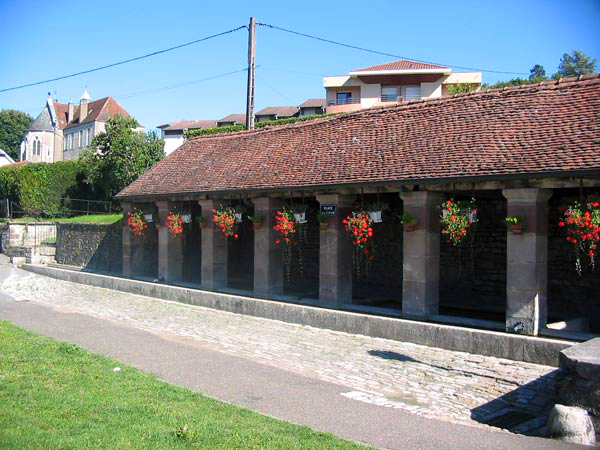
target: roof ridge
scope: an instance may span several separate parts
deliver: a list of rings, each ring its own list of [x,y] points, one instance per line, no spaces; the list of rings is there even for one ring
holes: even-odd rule
[[[499,88],[490,89],[474,92],[458,94],[448,97],[429,98],[414,100],[401,104],[386,106],[384,105],[358,111],[332,114],[325,117],[285,124],[273,125],[247,130],[243,130],[234,132],[203,135],[194,137],[189,141],[200,139],[206,140],[215,139],[222,139],[229,137],[238,136],[242,134],[249,136],[257,133],[272,132],[293,128],[298,128],[317,125],[327,121],[344,119],[345,120],[353,117],[367,115],[379,115],[395,109],[399,110],[417,107],[427,106],[474,97],[480,97],[486,95],[529,89],[540,88],[545,88],[555,86],[563,87],[582,84],[587,81],[590,84],[600,83],[600,74],[589,74],[576,77],[562,78],[558,80],[553,80],[529,84]]]

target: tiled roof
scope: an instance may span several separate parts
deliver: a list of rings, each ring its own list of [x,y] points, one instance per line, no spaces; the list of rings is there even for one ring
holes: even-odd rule
[[[357,69],[350,72],[382,71],[403,70],[424,70],[449,69],[448,67],[444,66],[422,63],[404,60],[402,60],[393,62],[369,67],[365,68]]]
[[[327,102],[326,99],[309,99],[303,103],[298,107],[303,108],[309,108],[322,107],[326,107]]]
[[[218,123],[225,122],[233,122],[239,124],[245,124],[246,120],[246,114],[231,114],[217,121]]]
[[[274,189],[285,191],[293,188],[304,189],[353,184],[408,183],[423,181],[494,178],[505,179],[520,175],[543,174],[569,174],[584,171],[600,174],[600,74],[571,79],[460,95],[449,98],[413,101],[406,104],[340,115],[287,125],[223,135],[205,136],[190,140],[121,192],[118,197],[156,196],[183,193],[201,193]]]
[[[254,115],[258,116],[262,116],[275,115],[281,118],[291,117],[298,113],[300,107],[294,106],[282,106],[280,107],[268,107],[263,109],[259,111]]]
[[[216,127],[216,120],[203,120],[193,121],[181,120],[179,121],[173,122],[163,125],[156,127],[166,131],[180,130],[187,129],[201,129],[212,128]]]
[[[111,96],[88,103],[88,113],[82,122],[79,122],[79,107],[76,108],[73,120],[67,124],[65,128],[71,128],[84,123],[88,123],[94,121],[105,121],[109,118],[118,115],[125,117],[131,117]]]
[[[64,129],[66,127],[67,123],[68,108],[68,104],[64,104],[56,102],[54,102],[54,107],[58,120],[58,125],[60,129]],[[78,109],[78,107],[74,108]]]

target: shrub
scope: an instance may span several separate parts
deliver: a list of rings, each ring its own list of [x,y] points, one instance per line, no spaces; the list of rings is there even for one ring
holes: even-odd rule
[[[83,169],[79,161],[63,161],[50,164],[46,163],[34,163],[17,166],[8,166],[0,168],[0,198],[7,198],[21,207],[27,214],[36,216],[41,215],[51,217],[59,215],[64,202],[61,198],[66,198],[77,192]]]
[[[185,139],[190,139],[198,136],[218,134],[225,133],[231,133],[245,130],[245,125],[233,125],[231,126],[227,126],[211,128],[202,129],[198,129],[188,130],[184,131],[184,135]]]

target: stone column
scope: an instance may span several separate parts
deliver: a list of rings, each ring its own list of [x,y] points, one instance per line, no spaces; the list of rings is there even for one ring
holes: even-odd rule
[[[522,235],[514,235],[507,230],[507,294],[506,331],[532,335],[538,335],[539,331],[546,325],[547,315],[548,233],[548,200],[552,194],[551,189],[524,188],[522,189],[503,189],[502,193],[507,200],[507,213],[509,217],[518,216],[523,218],[525,228]]]
[[[128,213],[132,211],[133,207],[132,207],[131,203],[122,203],[123,214],[122,231],[122,272],[124,277],[130,278],[132,275],[132,264],[133,254],[132,256],[133,249],[132,238],[130,228],[127,223]]]
[[[418,191],[399,193],[404,203],[404,211],[416,218],[417,223],[415,231],[403,235],[403,285],[402,312],[404,316],[423,319],[439,312],[439,283],[440,261],[440,213],[438,207],[442,202],[443,194],[434,192]]]
[[[273,295],[283,294],[283,255],[282,250],[275,242],[278,233],[274,230],[275,222],[275,214],[281,207],[282,203],[281,199],[277,198],[260,197],[252,199],[254,206],[254,216],[265,218],[261,228],[254,231],[254,292],[257,297],[271,298]]]
[[[171,236],[166,226],[167,217],[173,209],[174,203],[166,201],[160,201],[155,203],[158,209],[159,220],[160,226],[158,230],[158,278],[166,282],[178,281],[182,279],[183,259],[183,248],[182,241],[180,236],[176,238]]]
[[[213,215],[212,210],[219,206],[219,202],[213,199],[199,200],[203,216],[208,225],[201,232],[201,237],[202,241],[201,246],[202,250],[201,261],[201,274],[202,279],[201,284],[202,288],[206,290],[216,290],[227,287],[228,275],[228,244],[227,239],[223,233],[215,227],[212,221]]]
[[[351,212],[354,198],[353,196],[334,194],[318,195],[317,200],[322,205],[336,205],[336,216],[330,222],[329,228],[320,232],[319,284],[319,299],[321,305],[336,306],[352,303],[352,254],[353,250],[351,241],[347,234],[341,221]]]

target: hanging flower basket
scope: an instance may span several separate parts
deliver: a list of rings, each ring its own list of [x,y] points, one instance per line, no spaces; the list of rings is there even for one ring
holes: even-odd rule
[[[145,231],[147,228],[147,224],[145,220],[144,221],[144,216],[142,211],[134,207],[132,212],[128,212],[128,216],[127,223],[130,228],[131,232],[136,236],[143,236]]]
[[[239,236],[237,233],[237,229],[238,223],[236,219],[236,214],[233,208],[227,207],[219,206],[219,208],[212,210],[213,216],[212,220],[214,224],[218,227],[218,229],[224,233],[226,237],[232,237],[236,240]]]
[[[600,203],[597,201],[591,201],[582,206],[578,201],[569,206],[558,226],[565,229],[567,234],[566,240],[574,245],[576,264],[576,272],[581,276],[582,271],[581,260],[582,256],[589,258],[589,265],[593,270],[595,267],[595,258],[598,245],[600,241]]]
[[[474,199],[467,201],[461,201],[457,202],[451,199],[444,202],[441,206],[442,210],[441,221],[441,233],[447,237],[448,242],[456,246],[460,245],[468,230],[471,224],[478,221],[477,214],[477,207]]]
[[[183,231],[183,221],[180,214],[171,212],[167,217],[165,224],[170,235],[172,237],[176,238],[180,236]]]
[[[372,221],[366,211],[354,211],[351,215],[347,216],[342,222],[352,241],[354,249],[353,254],[353,264],[357,276],[360,277],[361,271],[361,267],[365,264],[367,272],[370,262],[374,259],[373,250],[373,236]]]
[[[283,256],[283,260],[286,278],[289,282],[291,278],[291,265],[293,246],[297,246],[299,244],[294,241],[298,231],[298,226],[295,220],[295,215],[291,210],[284,206],[282,210],[276,212],[275,218],[276,222],[274,229],[276,231],[280,234],[279,238],[275,239],[276,244],[284,243]]]

